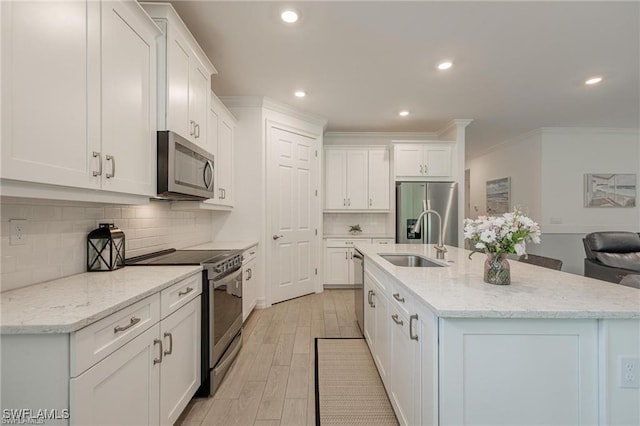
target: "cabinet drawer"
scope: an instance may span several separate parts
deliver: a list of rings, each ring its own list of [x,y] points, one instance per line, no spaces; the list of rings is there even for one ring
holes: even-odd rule
[[[183,306],[195,297],[202,293],[202,273],[199,272],[165,289],[160,293],[161,303],[161,308],[160,310],[161,318],[164,318]]]
[[[130,341],[160,320],[160,294],[154,294],[103,319],[71,334],[71,346],[70,350],[71,358],[70,372],[71,377],[75,377],[125,344]]]
[[[243,256],[243,264],[246,264],[250,262],[257,257],[257,246],[254,246],[244,251]]]
[[[395,240],[391,238],[380,238],[376,239],[372,239],[372,243],[375,244],[379,244],[383,245],[394,244],[395,242]]]
[[[390,293],[389,297],[393,304],[404,315],[408,317],[409,316],[416,313],[414,303],[414,296],[409,293],[403,286],[395,282],[394,281],[390,287]]]
[[[356,238],[352,239],[326,239],[326,246],[332,248],[349,247],[353,247],[357,243],[371,243],[371,239],[363,238]]]

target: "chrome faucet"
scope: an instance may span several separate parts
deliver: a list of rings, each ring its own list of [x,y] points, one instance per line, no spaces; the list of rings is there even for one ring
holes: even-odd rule
[[[440,215],[437,211],[425,208],[418,218],[412,230],[413,234],[419,232],[421,227],[421,223],[424,216],[431,213],[436,215],[439,221],[438,226],[438,242],[435,247],[437,259],[444,259],[445,254],[447,250],[443,244],[442,239],[443,232],[442,225],[442,219]]]

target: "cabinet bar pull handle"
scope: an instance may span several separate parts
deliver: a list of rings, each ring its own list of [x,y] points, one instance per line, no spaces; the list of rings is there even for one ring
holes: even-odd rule
[[[345,260],[348,260],[348,251],[346,251],[345,254]]]
[[[399,325],[403,325],[403,321],[399,319],[398,315],[396,314],[395,314],[391,316],[394,322]]]
[[[164,335],[165,339],[167,337],[169,337],[169,349],[164,351],[163,353],[166,357],[166,355],[171,355],[172,353],[173,344],[172,333],[168,332],[165,332]]]
[[[249,268],[248,273],[249,271],[249,279],[253,278],[252,277],[252,268]]]
[[[194,120],[190,120],[190,136],[194,136],[195,132],[195,122]]]
[[[102,157],[100,152],[93,151],[93,157],[96,158],[96,156],[99,160],[99,167],[97,172],[95,171],[93,171],[93,177],[102,175]]]
[[[418,317],[418,315],[416,314],[410,316],[409,331],[410,339],[418,341],[418,335],[413,333],[413,323],[414,319],[417,323]]]
[[[197,138],[201,137],[200,136],[200,127],[198,123],[196,123],[194,129],[194,133],[195,133],[194,137]]]
[[[427,165],[424,165],[424,173],[427,174],[428,174],[428,170]]]
[[[111,178],[115,177],[116,169],[115,157],[111,155],[106,155],[106,160],[108,161],[112,161],[112,165],[111,172],[113,173],[106,173],[106,178]]]
[[[371,300],[372,291],[370,289],[367,294],[367,301],[370,306],[371,306],[372,303]]]
[[[183,296],[189,293],[195,289],[191,287],[187,287],[185,291],[180,291],[178,292],[178,296]]]
[[[350,198],[348,198],[347,201],[347,206],[350,206]]]
[[[372,205],[372,198],[370,198],[369,203],[370,208]]]
[[[423,174],[423,165],[420,165],[420,173]]]
[[[130,322],[129,324],[125,326],[121,326],[119,325],[114,328],[114,333],[116,333],[124,331],[132,327],[136,324],[142,320],[138,317],[133,316],[135,317],[131,317]]]
[[[343,199],[343,206],[347,207],[346,206],[346,199],[347,198]]]
[[[399,293],[394,293],[393,295],[394,299],[400,302],[404,303],[405,301],[405,300],[402,296],[401,298]]]
[[[373,297],[377,296],[375,295],[377,294],[373,291],[372,290],[371,298],[372,304],[371,302],[371,307],[374,308],[375,308],[375,302],[373,301]]]
[[[153,363],[154,365],[162,362],[163,356],[163,345],[162,340],[158,339],[154,339],[154,345],[157,344],[161,345],[160,346],[160,357],[153,360]]]
[[[223,188],[223,199],[226,199],[226,188]]]

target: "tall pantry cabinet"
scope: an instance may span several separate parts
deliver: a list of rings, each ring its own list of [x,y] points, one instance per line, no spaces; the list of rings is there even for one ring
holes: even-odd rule
[[[135,1],[80,1],[76,2],[2,2],[2,177],[5,187],[17,181],[147,196],[155,195],[156,83],[156,57],[155,38],[161,32]]]

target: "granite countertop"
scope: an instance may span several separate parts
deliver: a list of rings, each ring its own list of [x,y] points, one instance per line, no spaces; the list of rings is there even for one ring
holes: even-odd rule
[[[215,241],[197,245],[185,248],[180,250],[246,250],[250,248],[259,244],[258,240],[248,240],[246,241]]]
[[[568,273],[561,272],[516,261],[510,261],[511,273],[511,285],[502,286],[485,283],[483,277],[484,254],[478,252],[469,260],[469,251],[449,246],[445,258],[446,267],[398,267],[380,257],[377,253],[406,253],[419,254],[430,258],[437,262],[434,245],[410,245],[396,244],[384,246],[356,243],[356,247],[365,255],[367,261],[372,262],[383,271],[392,276],[424,305],[440,317],[459,318],[614,318],[621,319],[640,318],[640,290]]]
[[[202,266],[156,266],[134,267],[130,266],[115,271],[84,273],[0,293],[0,334],[11,334],[71,333],[78,330],[144,298],[160,291],[202,270]]]

